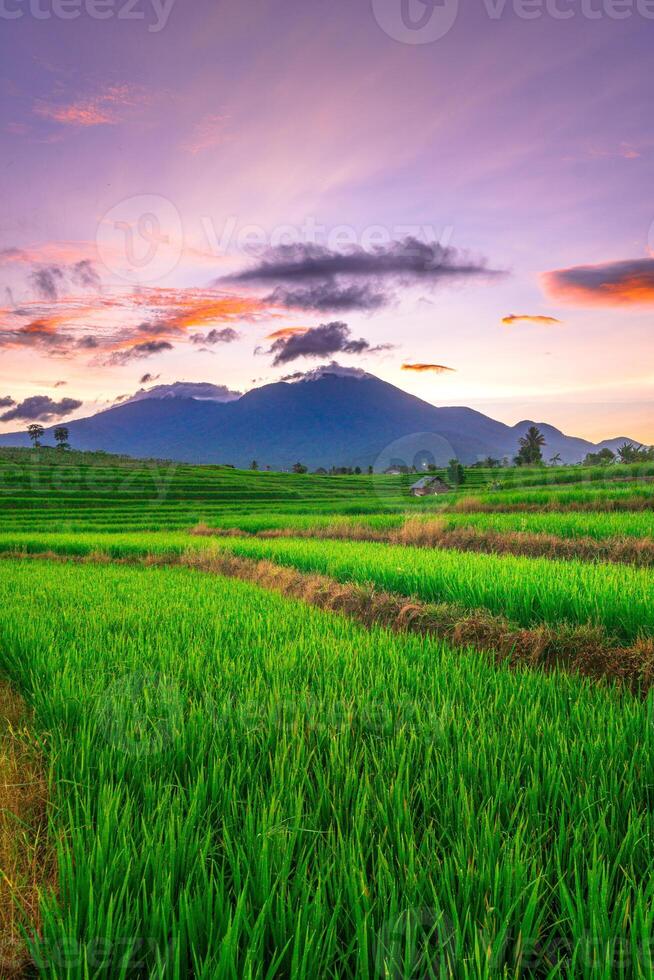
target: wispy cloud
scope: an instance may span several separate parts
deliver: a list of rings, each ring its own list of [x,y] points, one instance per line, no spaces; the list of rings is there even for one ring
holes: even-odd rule
[[[511,325],[517,323],[524,322],[545,325],[552,325],[562,323],[559,319],[547,315],[515,314],[510,314],[502,318],[501,322],[506,325]]]
[[[126,84],[114,84],[108,86],[100,92],[84,99],[57,103],[39,100],[34,104],[33,111],[39,117],[66,126],[82,128],[106,125],[115,125],[125,120],[131,110],[148,101],[147,97],[143,91]]]
[[[429,372],[438,374],[452,372],[457,370],[443,365],[432,363],[403,363],[400,370],[421,373],[425,373]]]
[[[215,114],[208,114],[195,125],[191,134],[181,145],[182,149],[194,155],[224,143],[229,137],[226,131],[226,127],[228,120],[227,116]]]
[[[315,244],[301,243],[271,247],[256,265],[218,281],[253,285],[259,287],[274,286],[273,292],[265,297],[265,301],[287,307],[320,311],[376,310],[392,301],[398,289],[411,286],[434,287],[441,283],[478,278],[496,278],[504,273],[489,269],[485,260],[472,258],[454,248],[407,237],[389,244],[368,249],[358,246],[338,250]]]

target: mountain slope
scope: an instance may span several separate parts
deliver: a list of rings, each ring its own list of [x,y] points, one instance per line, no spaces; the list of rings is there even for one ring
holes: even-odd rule
[[[255,458],[261,467],[288,468],[298,459],[312,468],[348,465],[383,469],[394,463],[417,464],[424,458],[441,465],[454,456],[467,464],[489,455],[500,458],[516,454],[519,439],[531,422],[508,426],[466,407],[436,407],[371,375],[355,378],[327,374],[314,380],[291,383],[276,383],[252,390],[236,400],[221,402],[184,397],[145,397],[112,408],[91,417],[68,423],[71,444],[76,448],[207,463],[220,462],[245,467]],[[545,458],[560,453],[563,462],[575,462],[597,447],[588,441],[567,436],[545,423],[536,423],[546,436]],[[28,445],[25,432],[0,436],[0,445]],[[53,442],[52,428],[46,430],[45,443]]]

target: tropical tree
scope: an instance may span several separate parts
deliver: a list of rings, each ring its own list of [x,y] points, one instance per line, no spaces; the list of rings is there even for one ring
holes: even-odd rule
[[[40,441],[44,434],[44,427],[37,423],[33,423],[28,426],[27,429],[28,434],[33,444],[34,448],[38,448],[42,445]]]
[[[561,457],[560,453],[557,453],[549,459],[549,461],[550,465],[555,466],[560,464],[561,462]]]
[[[461,486],[465,481],[465,470],[461,463],[456,459],[450,459],[446,472],[446,479],[449,484],[456,486]]]
[[[68,441],[69,437],[69,429],[65,426],[59,426],[54,429],[54,437],[57,444],[57,448],[60,450],[65,450],[71,448]]]
[[[530,465],[536,465],[543,462],[542,449],[546,442],[545,438],[538,428],[532,424],[528,429],[524,436],[519,439],[519,450],[518,454],[515,458],[515,462],[517,466]]]
[[[258,471],[259,468],[257,460],[252,460],[251,464],[250,465],[250,470],[253,471]]]
[[[292,468],[292,472],[298,474],[302,474],[307,473],[308,467],[298,461],[294,464]]]
[[[609,448],[604,448],[596,453],[591,453],[587,454],[583,461],[583,466],[598,466],[609,465],[615,462],[616,456]]]
[[[636,446],[632,443],[626,442],[618,448],[617,453],[620,463],[632,463],[645,462],[654,459],[654,447]]]

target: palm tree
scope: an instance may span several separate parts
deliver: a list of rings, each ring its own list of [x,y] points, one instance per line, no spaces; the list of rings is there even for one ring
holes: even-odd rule
[[[549,461],[550,465],[556,466],[557,465],[561,463],[561,457],[560,453],[556,453],[555,455],[551,457]]]
[[[44,428],[40,424],[35,423],[28,425],[27,430],[28,434],[35,448],[39,448],[41,445],[40,441],[44,434]]]
[[[517,465],[522,465],[537,464],[542,462],[542,449],[546,441],[544,436],[536,426],[532,425],[528,429],[524,437],[520,437],[519,444],[520,448],[516,461]]]
[[[57,448],[61,450],[69,449],[70,447],[68,442],[69,434],[68,428],[64,426],[59,426],[54,429],[54,437],[57,444]]]

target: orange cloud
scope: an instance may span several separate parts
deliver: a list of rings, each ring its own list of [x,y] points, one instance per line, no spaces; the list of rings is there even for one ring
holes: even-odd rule
[[[559,319],[550,316],[521,314],[523,315],[510,314],[502,318],[502,324],[509,325],[519,322],[527,322],[545,325],[549,325],[561,323]]]
[[[128,84],[110,86],[98,95],[68,104],[57,104],[40,101],[35,102],[33,110],[37,116],[64,125],[79,127],[91,127],[101,125],[114,125],[122,121],[125,109],[130,109],[145,101],[144,96]]]
[[[430,363],[415,363],[411,364],[407,363],[403,363],[400,369],[404,371],[425,372],[430,372],[439,374],[449,372],[455,372],[455,369],[442,365]]]
[[[579,266],[556,270],[544,273],[541,278],[546,293],[556,300],[573,305],[594,306],[627,306],[654,305],[654,258],[610,262],[596,265]]]
[[[283,327],[267,335],[265,339],[269,340],[286,339],[293,336],[307,333],[310,328],[306,327]]]

